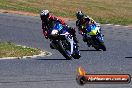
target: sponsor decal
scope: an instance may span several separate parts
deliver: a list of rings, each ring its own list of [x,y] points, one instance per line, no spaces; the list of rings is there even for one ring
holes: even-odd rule
[[[79,67],[77,71],[77,75],[76,78],[78,84],[82,85],[88,83],[112,83],[116,84],[116,83],[120,84],[129,83],[131,82],[131,76],[128,74],[87,74],[85,70],[81,67]]]

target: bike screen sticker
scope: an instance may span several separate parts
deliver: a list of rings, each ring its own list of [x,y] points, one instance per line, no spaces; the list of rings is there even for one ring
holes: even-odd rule
[[[87,74],[83,68],[81,67],[79,67],[78,70],[76,79],[78,84],[82,85],[88,83],[97,83],[95,84],[100,83],[116,83],[120,84],[129,83],[131,82],[131,76],[128,74]]]

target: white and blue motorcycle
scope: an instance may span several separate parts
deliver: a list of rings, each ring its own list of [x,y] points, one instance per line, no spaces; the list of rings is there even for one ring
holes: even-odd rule
[[[52,49],[55,49],[59,51],[65,58],[69,60],[73,58],[75,59],[79,59],[81,57],[80,52],[76,43],[74,42],[73,37],[69,32],[64,29],[63,28],[62,23],[61,25],[58,21],[54,26],[53,29],[50,34],[51,34],[50,37],[51,41],[50,46]]]

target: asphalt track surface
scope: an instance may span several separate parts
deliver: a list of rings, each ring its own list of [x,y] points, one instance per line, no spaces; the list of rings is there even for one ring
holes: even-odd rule
[[[118,73],[124,74],[128,74],[132,75],[132,28],[130,28],[122,26],[102,25],[103,32],[104,34],[105,42],[107,49],[107,51],[97,51],[96,52],[94,48],[88,48],[85,43],[84,44],[81,37],[78,33],[77,36],[78,37],[80,44],[79,42],[82,57],[78,60],[73,59],[71,60],[66,60],[58,51],[50,49],[49,44],[49,40],[44,39],[42,33],[41,26],[41,22],[39,17],[34,17],[15,15],[4,14],[0,14],[0,41],[5,41],[12,42],[16,44],[24,45],[32,47],[34,47],[51,52],[52,54],[51,56],[41,57],[36,58],[32,59],[30,58],[24,59],[18,60],[20,59],[10,60],[0,60],[0,88],[132,88],[132,83],[128,84],[87,84],[83,86],[78,85],[75,80],[76,76],[76,71],[79,66],[82,66],[88,73],[93,74],[120,74]],[[67,21],[70,26],[75,27],[75,22],[73,21]]]

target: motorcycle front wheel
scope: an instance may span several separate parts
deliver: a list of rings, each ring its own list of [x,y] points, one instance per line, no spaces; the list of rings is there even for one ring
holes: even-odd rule
[[[95,39],[93,47],[98,51],[101,49],[104,51],[106,51],[106,47],[103,41],[102,43],[99,39],[95,38],[93,39]]]
[[[104,43],[100,43],[100,48],[104,51],[106,51],[106,47]]]
[[[69,54],[68,53],[64,47],[62,46],[61,42],[58,42],[58,51],[68,60],[72,59],[72,56]]]
[[[104,51],[106,51],[106,47],[104,43],[99,41],[98,39],[97,43],[98,41],[97,47],[95,44],[94,48],[98,51],[101,49]]]

